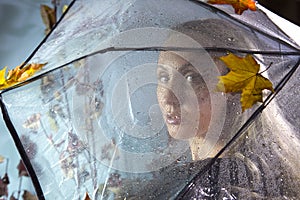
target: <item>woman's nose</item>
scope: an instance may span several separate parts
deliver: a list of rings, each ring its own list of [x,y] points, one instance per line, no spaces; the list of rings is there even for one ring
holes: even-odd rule
[[[165,96],[164,94],[165,103],[168,105],[176,106],[179,105],[179,101],[175,94],[174,93],[171,89],[166,89]]]

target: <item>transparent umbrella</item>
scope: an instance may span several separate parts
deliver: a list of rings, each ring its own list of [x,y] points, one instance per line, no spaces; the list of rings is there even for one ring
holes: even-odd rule
[[[300,148],[299,73],[300,47],[269,18],[260,6],[256,4],[256,11],[248,10],[238,14],[228,5],[213,6],[199,1],[167,0],[130,0],[120,1],[74,0],[58,22],[25,63],[48,63],[31,78],[2,90],[1,95],[1,106],[4,120],[12,136],[34,185],[39,199],[83,199],[87,195],[94,199],[290,199],[299,197],[300,176],[298,154]],[[248,73],[253,74],[237,82],[234,90],[230,91],[220,77],[235,71],[232,66],[242,68],[241,78]],[[272,86],[263,91],[258,85],[260,80],[269,80]],[[259,103],[244,107],[249,101],[244,99],[250,93]],[[261,68],[253,73],[250,63]],[[231,56],[235,58],[229,65],[225,60]],[[245,89],[245,84],[251,83],[255,88]],[[224,92],[220,92],[217,86],[223,88]]]

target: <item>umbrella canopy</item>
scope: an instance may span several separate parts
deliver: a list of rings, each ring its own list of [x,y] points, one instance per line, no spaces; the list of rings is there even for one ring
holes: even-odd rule
[[[13,138],[35,187],[39,199],[82,199],[87,193],[95,199],[183,199],[198,198],[202,199],[295,198],[299,195],[300,172],[298,156],[300,145],[299,81],[300,47],[276,25],[267,16],[258,6],[257,11],[245,11],[238,16],[230,6],[214,6],[198,1],[168,0],[127,0],[122,2],[115,0],[75,0],[52,30],[25,63],[45,63],[46,65],[31,78],[5,89],[1,93],[1,107],[5,122]],[[232,90],[221,77],[234,72],[235,68],[241,68],[233,78],[247,77],[236,83]],[[267,83],[264,88],[260,82]]]

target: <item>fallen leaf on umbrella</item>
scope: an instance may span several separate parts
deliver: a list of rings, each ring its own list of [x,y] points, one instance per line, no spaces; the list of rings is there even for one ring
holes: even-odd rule
[[[3,196],[8,196],[8,190],[6,182],[5,184],[0,178],[0,197]]]
[[[54,117],[56,116],[52,117],[52,115],[48,113],[48,123],[52,131],[56,133],[57,131],[58,133],[59,127],[58,123]]]
[[[0,72],[0,85],[2,85],[6,84],[6,78],[5,80],[6,71],[7,67],[4,67]]]
[[[19,177],[24,176],[30,177],[29,176],[29,175],[25,166],[22,160],[21,159],[17,167],[18,171]]]
[[[0,163],[3,163],[5,159],[4,157],[0,155]]]
[[[256,4],[254,0],[208,0],[207,2],[211,4],[224,4],[233,5],[231,6],[235,9],[235,13],[241,15],[244,11],[249,9],[253,11],[257,10],[256,9]]]
[[[66,155],[65,156],[65,152],[63,152],[62,154],[61,152],[60,159],[60,166],[64,175],[65,178],[69,179],[73,178],[75,173],[74,168],[76,168],[76,165],[74,164],[74,160],[72,156]]]
[[[101,149],[101,160],[105,159],[110,160],[111,160],[113,156],[115,160],[120,158],[119,157],[120,152],[118,146],[117,147],[116,142],[114,138],[112,138],[110,142],[110,143],[105,144]]]
[[[40,126],[40,121],[41,115],[42,114],[36,113],[32,115],[28,118],[27,119],[23,124],[23,127],[26,128],[31,129],[35,131],[37,131],[38,130]]]
[[[38,147],[36,143],[32,141],[28,135],[21,135],[20,139],[23,145],[24,149],[25,150],[27,155],[29,159],[34,159],[37,153]]]
[[[23,200],[38,200],[37,196],[30,193],[29,191],[25,190],[24,191],[24,192],[22,196]]]
[[[10,182],[9,177],[7,173],[6,172],[2,178],[2,181],[3,183],[8,185]]]
[[[9,70],[7,76],[6,75],[6,71],[7,67],[5,67],[1,70],[0,71],[0,90],[2,90],[10,87],[18,83],[22,82],[26,80],[30,77],[34,75],[37,71],[41,70],[44,65],[46,65],[46,63],[42,64],[32,63],[33,64],[28,64],[21,69],[20,70],[20,66],[18,66],[15,68],[11,70]]]
[[[230,53],[229,55],[220,58],[226,65],[231,71],[227,74],[219,77],[219,82],[217,86],[217,90],[223,92],[227,93],[231,92],[235,93],[236,92],[241,92],[241,97],[240,102],[241,100],[242,111],[252,107],[255,103],[263,101],[263,95],[262,90],[266,89],[274,92],[273,86],[269,79],[262,76],[259,72],[260,66],[251,55],[248,55],[243,58]]]
[[[17,198],[15,198],[12,194],[9,199],[10,200],[17,200]]]

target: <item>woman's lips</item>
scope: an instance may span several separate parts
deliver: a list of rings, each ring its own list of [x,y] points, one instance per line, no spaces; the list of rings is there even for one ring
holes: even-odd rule
[[[168,113],[166,116],[166,121],[168,124],[175,125],[179,125],[181,123],[181,119],[180,115]]]

